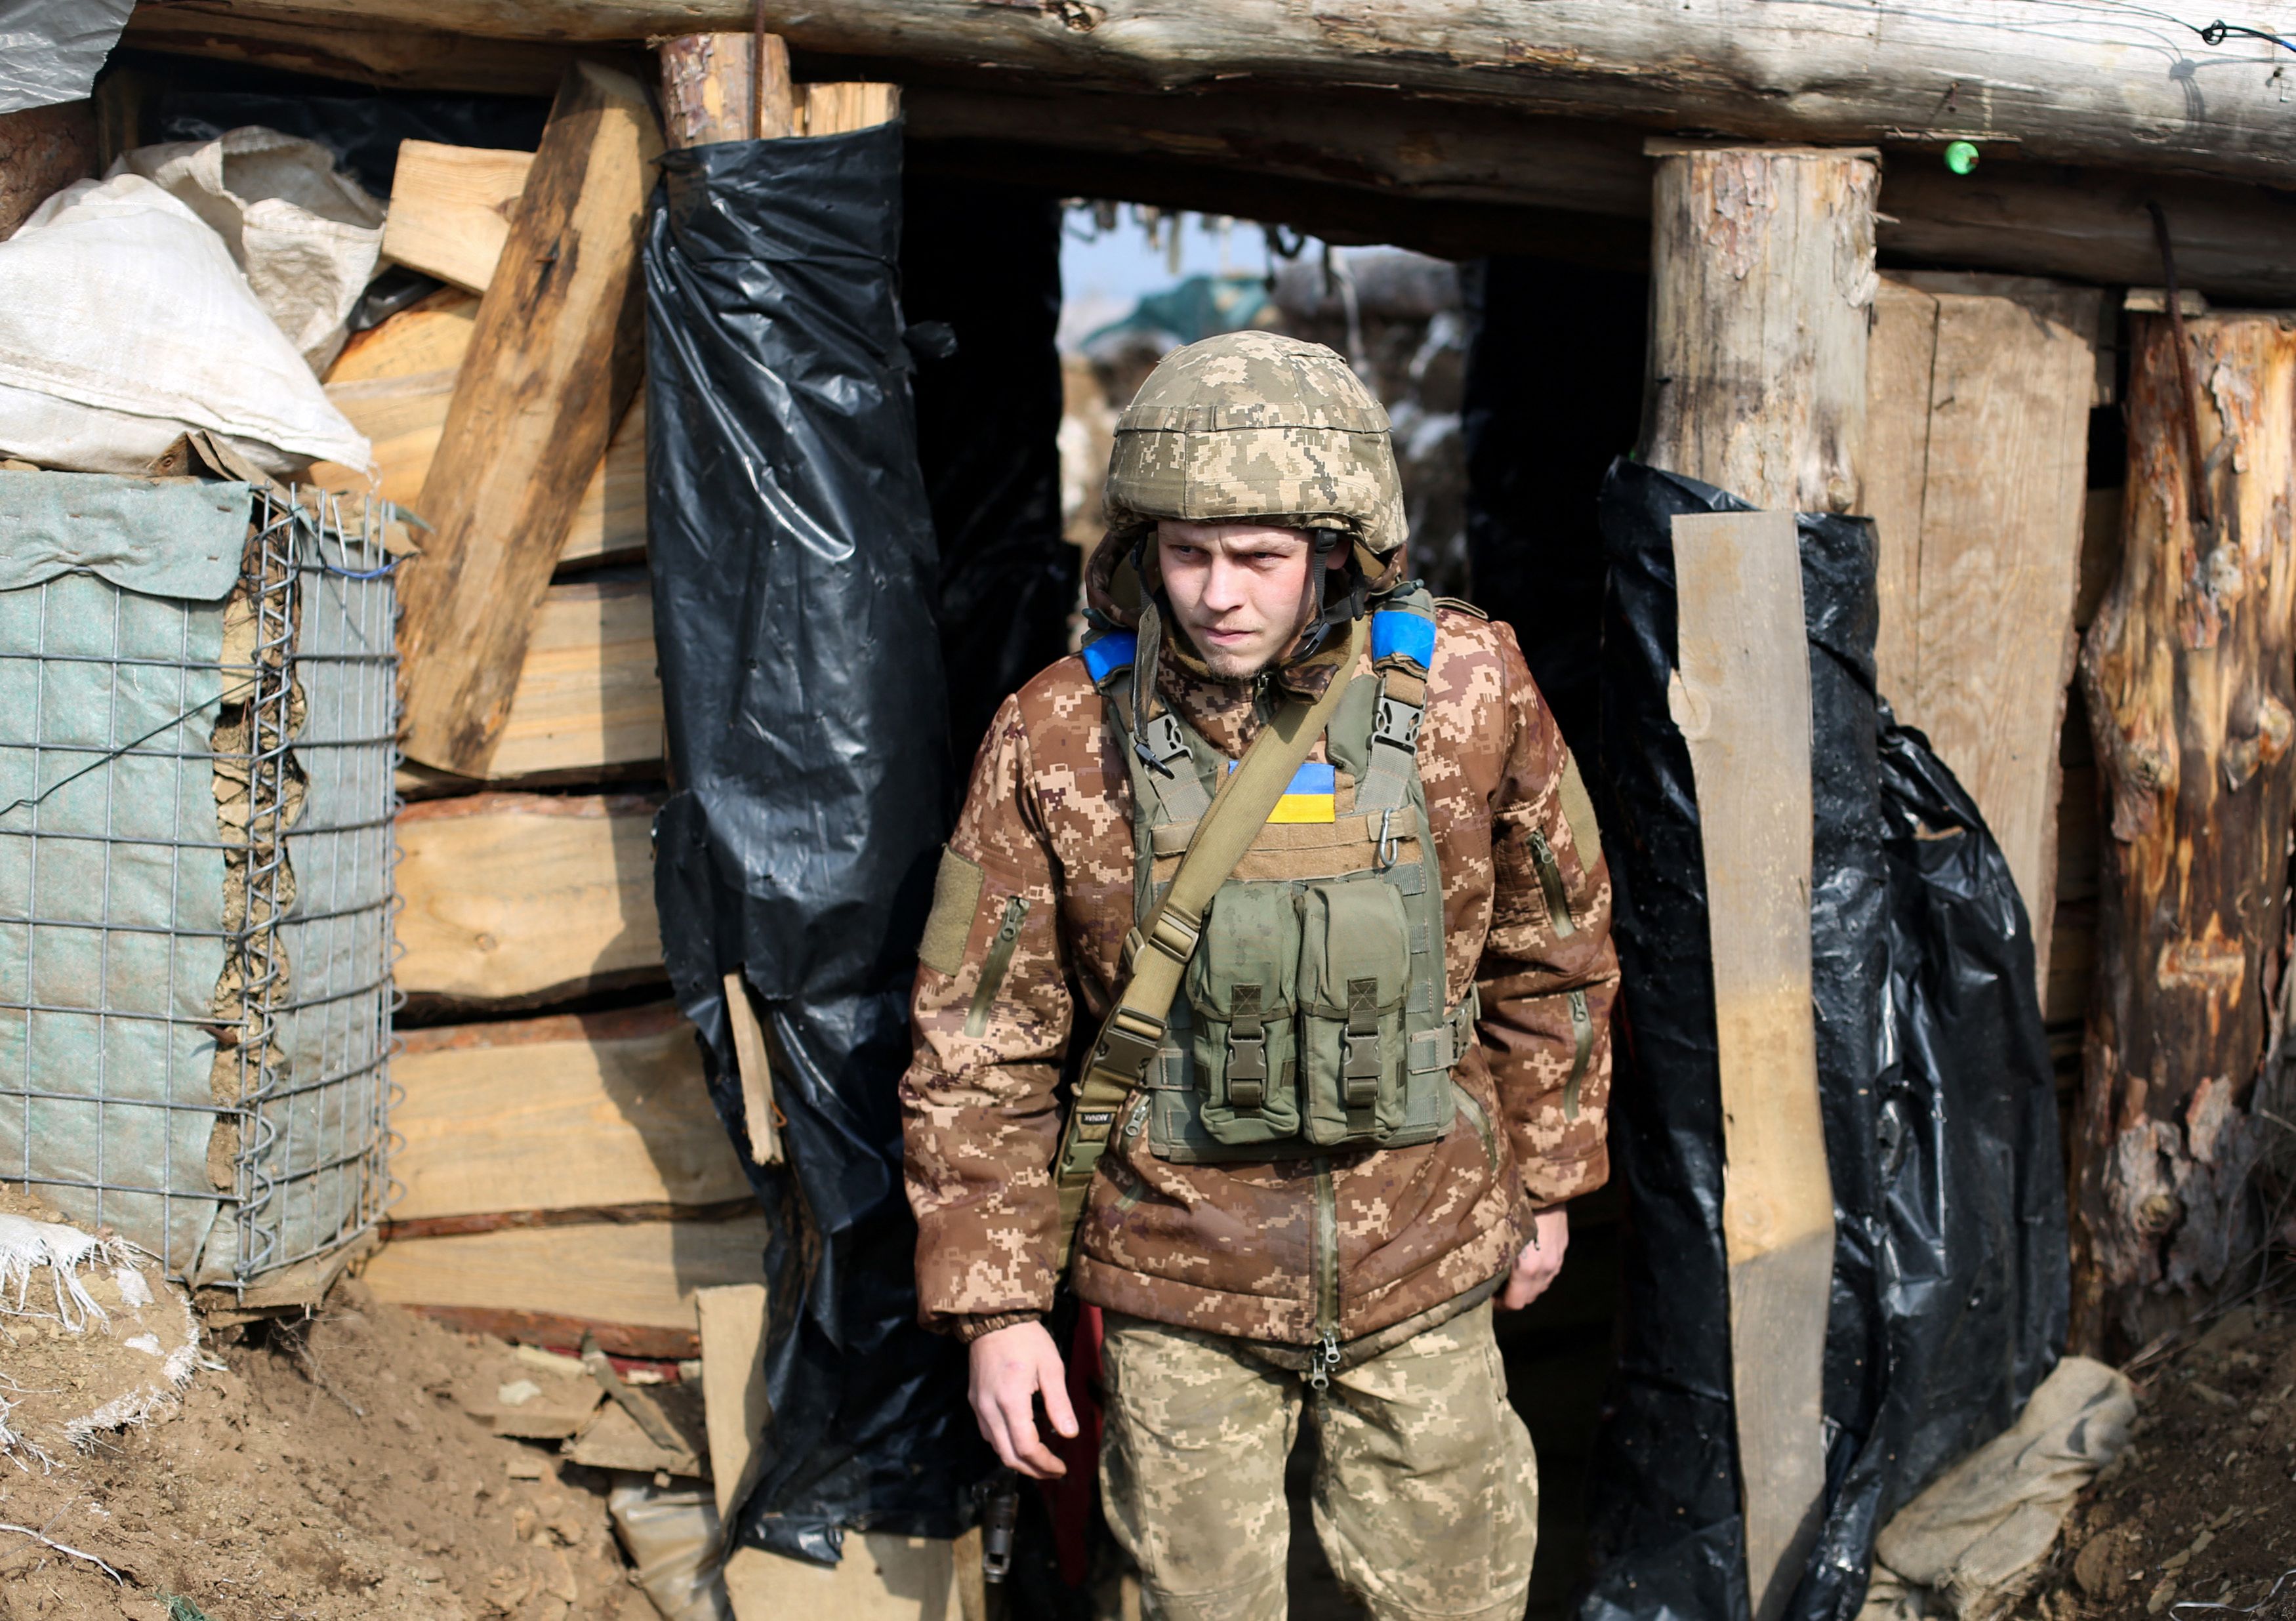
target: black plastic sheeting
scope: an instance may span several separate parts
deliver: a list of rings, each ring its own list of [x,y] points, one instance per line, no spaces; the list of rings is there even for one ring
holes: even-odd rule
[[[1825,1363],[1828,1487],[1821,1543],[1786,1612],[1795,1621],[1849,1621],[1862,1602],[1879,1526],[1947,1464],[2006,1426],[2054,1361],[2067,1324],[2066,1228],[2050,1065],[2040,1023],[2029,926],[2005,861],[1971,801],[1917,732],[1898,726],[1874,693],[1874,545],[1866,520],[1803,514],[1799,520],[1811,676],[1814,814],[1813,971],[1821,1097],[1838,1232]],[[1689,754],[1666,706],[1677,638],[1670,520],[1675,513],[1749,510],[1725,491],[1622,460],[1612,464],[1599,502],[1608,569],[1603,628],[1600,786],[1622,969],[1626,1060],[1613,1094],[1611,1143],[1631,1206],[1620,1374],[1607,1400],[1588,1497],[1595,1561],[1579,1621],[1714,1621],[1748,1617],[1732,1410],[1726,1269],[1720,1224],[1723,1155],[1702,850]]]
[[[910,361],[896,280],[900,226],[901,127],[891,123],[850,135],[717,144],[667,153],[647,226],[649,550],[674,790],[656,820],[656,893],[668,972],[680,1005],[699,1028],[714,1102],[740,1142],[742,1111],[720,980],[742,968],[763,1004],[789,1164],[747,1169],[769,1215],[767,1384],[772,1412],[759,1480],[734,1519],[740,1542],[834,1563],[845,1527],[946,1537],[963,1529],[964,1489],[990,1466],[965,1404],[963,1347],[915,1324],[913,1222],[903,1195],[897,1082],[908,1060],[907,995],[945,819],[948,779],[944,680],[935,620],[936,549],[910,399]]]
[[[941,645],[948,687],[950,749],[955,761],[969,762],[1003,699],[1068,651],[1069,619],[1078,602],[1078,551],[1062,538],[1058,437],[1063,408],[1061,364],[1055,342],[1061,304],[1061,204],[1056,195],[1032,189],[939,176],[910,179],[906,191],[900,265],[902,305],[922,339],[947,331],[948,344],[920,340],[914,390],[919,454],[938,538]],[[961,795],[962,772],[951,782]]]

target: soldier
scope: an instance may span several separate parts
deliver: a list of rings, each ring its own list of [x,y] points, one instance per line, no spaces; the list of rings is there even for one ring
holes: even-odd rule
[[[922,941],[903,1102],[922,1314],[970,1343],[972,1405],[1001,1460],[1037,1479],[1065,1472],[1037,1429],[1036,1400],[1062,1436],[1078,1433],[1046,1315],[1063,1272],[1105,1321],[1103,1505],[1158,1616],[1259,1619],[1285,1615],[1285,1465],[1306,1402],[1317,1404],[1315,1525],[1337,1573],[1380,1617],[1521,1617],[1535,1547],[1537,1478],[1528,1432],[1507,1404],[1491,1310],[1525,1306],[1555,1276],[1568,1240],[1563,1203],[1604,1181],[1609,1010],[1616,982],[1606,878],[1587,796],[1509,629],[1403,579],[1405,516],[1386,413],[1342,361],[1323,346],[1250,332],[1181,348],[1158,365],[1119,422],[1105,495],[1109,529],[1086,573],[1096,637],[1006,700],[980,749]]]

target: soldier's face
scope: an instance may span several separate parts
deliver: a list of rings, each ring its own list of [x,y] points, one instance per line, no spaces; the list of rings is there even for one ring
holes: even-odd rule
[[[1265,668],[1288,650],[1314,610],[1310,569],[1314,565],[1309,538],[1302,530],[1252,522],[1193,523],[1167,520],[1158,523],[1159,561],[1166,594],[1181,626],[1214,674],[1227,679],[1247,678]]]

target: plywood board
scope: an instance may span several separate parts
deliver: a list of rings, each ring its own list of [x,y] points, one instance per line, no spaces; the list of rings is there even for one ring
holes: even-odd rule
[[[395,924],[404,954],[396,969],[397,984],[406,991],[472,1001],[528,1001],[604,985],[642,982],[660,975],[661,948],[653,905],[650,831],[654,802],[639,796],[554,796],[494,793],[419,803],[402,811],[396,823],[401,859],[395,876],[403,907]]]
[[[599,1224],[398,1240],[386,1244],[367,1265],[365,1280],[379,1298],[403,1306],[537,1314],[550,1317],[691,1332],[695,1320],[694,1294],[708,1286],[761,1281],[767,1225],[762,1213],[730,1220]]]
[[[1757,1618],[1777,1616],[1800,1576],[1820,1526],[1824,1489],[1824,1356],[1834,1235],[1832,1193],[1819,1100],[1811,982],[1812,796],[1808,664],[1795,520],[1790,512],[1678,515],[1672,523],[1678,602],[1677,671],[1669,704],[1691,755],[1702,836],[1726,1164],[1723,1222],[1729,1273],[1734,1399],[1746,1530],[1749,1588]]]
[[[1877,305],[1873,368],[1869,377],[1867,485],[1880,545],[1881,620],[1876,655],[1882,690],[1902,720],[1922,729],[1976,799],[2014,875],[2032,923],[2038,967],[2046,984],[2054,912],[2059,739],[2072,665],[2085,508],[2086,454],[2101,292],[2030,278],[1923,273],[1885,280]]]
[[[395,1223],[471,1214],[644,1205],[704,1206],[741,1199],[750,1192],[732,1144],[708,1097],[692,1027],[673,1006],[409,1030],[392,1064],[392,1079],[403,1091],[391,1113],[391,1128],[401,1139],[390,1168],[406,1191],[390,1212]]]
[[[530,152],[463,147],[411,139],[401,141],[381,248],[383,257],[475,293],[486,291],[510,232],[511,221],[536,155]]]

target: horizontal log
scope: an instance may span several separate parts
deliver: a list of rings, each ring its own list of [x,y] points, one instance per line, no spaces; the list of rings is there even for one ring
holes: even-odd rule
[[[410,1226],[489,1212],[533,1214],[580,1206],[709,1207],[745,1199],[750,1191],[730,1141],[708,1097],[692,1027],[673,1006],[410,1030],[392,1066],[392,1080],[404,1091],[390,1122],[404,1142],[392,1157],[391,1171],[406,1190],[391,1211],[393,1237],[411,1236]]]
[[[571,797],[489,793],[411,805],[396,821],[401,858],[395,875],[403,906],[395,926],[403,952],[395,979],[405,991],[472,1004],[529,1005],[604,987],[657,980],[662,976],[660,940],[654,911],[650,839],[653,801],[638,796]]]
[[[1983,0],[1882,0],[1849,9],[1820,0],[1726,0],[1690,8],[1671,0],[1435,0],[1310,8],[1283,0],[1056,0],[987,4],[975,0],[854,0],[832,7],[767,0],[761,20],[799,50],[887,59],[987,77],[1161,91],[1249,78],[1266,94],[1361,86],[1513,111],[1603,118],[1657,129],[1696,129],[1740,138],[1836,143],[1976,142],[2031,160],[2216,174],[2284,183],[2296,175],[2296,124],[2284,118],[2274,44],[2246,37],[2208,46],[2194,27],[2108,0],[2065,0],[2043,11]],[[257,18],[284,10],[503,38],[601,42],[750,27],[759,14],[743,0],[240,0],[234,10]]]
[[[1389,242],[1455,258],[1506,251],[1638,265],[1646,250],[1652,173],[1640,151],[1644,126],[1600,116],[1494,116],[1489,107],[1342,86],[1311,96],[1275,94],[1259,83],[1155,95],[1026,81],[926,62],[836,62],[838,74],[900,78],[914,169],[998,177],[1078,195],[1109,197],[1280,222],[1340,242]],[[2161,189],[2144,175],[2019,160],[2014,147],[1989,146],[1975,175],[1952,176],[1931,147],[1873,135],[1887,148],[1876,240],[1885,262],[2067,276],[2092,282],[2157,284],[2161,273],[2144,201]],[[2185,176],[2169,195],[2182,282],[2225,300],[2268,305],[2296,302],[2296,212],[2281,194],[2257,184]],[[331,29],[338,20],[270,10],[258,17],[176,7],[138,11],[128,37],[149,47],[262,60],[297,30]],[[391,85],[430,86],[423,64],[452,52],[411,47],[409,28],[381,33],[391,48],[348,75]],[[526,78],[547,89],[564,57],[562,45],[494,39],[488,50],[537,53]]]
[[[367,1265],[364,1278],[378,1298],[392,1304],[472,1313],[513,1314],[660,1330],[680,1337],[677,1348],[619,1351],[629,1355],[692,1355],[696,1289],[722,1284],[762,1282],[766,1224],[762,1213],[728,1221],[683,1221],[523,1230],[398,1240],[386,1244]]]

